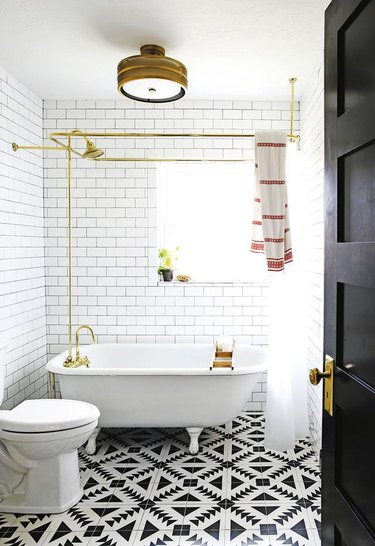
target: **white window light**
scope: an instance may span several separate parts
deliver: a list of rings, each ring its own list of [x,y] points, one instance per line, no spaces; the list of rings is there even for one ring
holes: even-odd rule
[[[176,274],[188,274],[195,282],[245,282],[266,280],[267,276],[264,256],[250,253],[251,227],[253,203],[254,165],[250,163],[198,163],[180,164],[171,163],[158,165],[158,247],[169,249],[179,248]]]

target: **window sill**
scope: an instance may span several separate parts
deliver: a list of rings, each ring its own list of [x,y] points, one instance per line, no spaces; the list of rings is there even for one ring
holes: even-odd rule
[[[199,281],[191,280],[193,281],[184,282],[176,280],[168,281],[158,281],[156,286],[185,286],[189,285],[200,286],[240,286],[269,285],[270,281],[267,279],[262,280],[258,279],[251,281]]]

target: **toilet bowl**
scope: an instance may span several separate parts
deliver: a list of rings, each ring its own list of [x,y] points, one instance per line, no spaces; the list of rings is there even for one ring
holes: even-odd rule
[[[96,428],[99,416],[99,410],[91,404],[74,400],[42,400],[26,400],[10,411],[0,411],[0,512],[29,513],[60,513],[70,508],[79,501],[83,493],[79,477],[78,450],[89,438]]]

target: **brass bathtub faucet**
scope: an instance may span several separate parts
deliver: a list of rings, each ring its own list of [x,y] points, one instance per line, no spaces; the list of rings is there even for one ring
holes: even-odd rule
[[[77,367],[84,366],[89,367],[90,361],[87,356],[80,356],[79,347],[79,332],[83,329],[88,329],[91,334],[93,342],[96,341],[94,332],[92,328],[88,325],[82,325],[77,328],[75,335],[76,339],[76,348],[75,355],[76,355],[74,360],[68,357],[64,363],[64,367],[76,368]]]

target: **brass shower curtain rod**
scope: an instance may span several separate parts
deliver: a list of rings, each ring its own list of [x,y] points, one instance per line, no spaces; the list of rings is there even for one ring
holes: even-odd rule
[[[20,146],[14,143],[12,145],[14,151],[25,149],[30,150],[56,150],[67,151],[70,147],[71,153],[84,159],[84,154],[71,146],[61,141],[60,138],[64,138],[68,139],[82,137],[117,138],[214,138],[241,139],[254,138],[256,134],[226,133],[160,133],[116,132],[102,132],[90,131],[86,132],[78,130],[67,132],[54,132],[49,135],[49,139],[58,145],[56,146]],[[106,162],[111,161],[136,162],[247,162],[253,160],[250,158],[174,158],[130,157],[107,157],[88,158],[94,161],[102,161]],[[298,141],[300,136],[291,133],[286,136],[291,142]]]
[[[82,136],[90,137],[109,138],[107,137],[118,138],[228,138],[235,139],[239,138],[243,139],[250,138],[254,138],[255,134],[223,133],[149,133],[127,132],[112,132],[108,133],[91,131],[82,133]],[[156,158],[148,157],[107,157],[104,156],[95,158],[94,161],[102,161],[106,162],[111,161],[134,162],[226,162],[246,162],[253,160],[250,158],[194,158],[170,158],[160,157]],[[56,137],[61,137],[65,138],[79,136],[78,134],[72,134],[69,132],[57,132],[49,134],[49,138],[59,146],[64,149],[64,143]],[[288,134],[289,141],[294,141],[299,139],[298,135]],[[83,154],[72,147],[71,152],[83,158]]]

